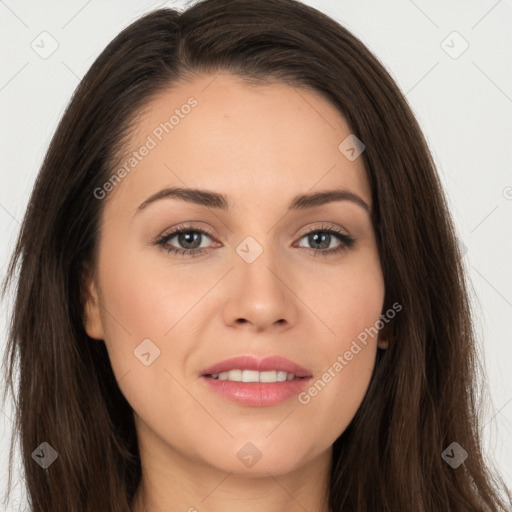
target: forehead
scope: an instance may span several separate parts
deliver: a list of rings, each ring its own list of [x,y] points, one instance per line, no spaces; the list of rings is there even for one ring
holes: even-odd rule
[[[124,156],[114,170],[123,167],[128,170],[115,191],[123,202],[140,202],[163,187],[175,186],[200,188],[222,192],[237,202],[270,203],[289,202],[290,197],[300,193],[333,187],[344,187],[358,194],[371,205],[371,193],[362,157],[350,161],[338,147],[352,132],[342,115],[332,104],[312,89],[298,88],[280,83],[265,85],[247,85],[239,78],[227,73],[201,76],[161,93],[147,105],[137,119]]]

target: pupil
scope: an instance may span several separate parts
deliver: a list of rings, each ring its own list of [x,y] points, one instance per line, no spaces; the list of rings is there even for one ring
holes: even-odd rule
[[[195,245],[194,247],[187,247],[187,245],[185,244],[192,243],[187,239],[191,237],[191,233],[193,233],[192,238],[195,238],[195,242],[199,241],[200,235],[200,234],[196,232],[186,232],[188,233],[183,233],[179,235],[179,243],[186,248],[191,249],[199,247],[200,243]]]
[[[310,243],[317,243],[317,240],[319,237],[325,240],[328,236],[329,237],[331,236],[327,233],[319,234],[320,233],[316,233],[311,235],[310,236]],[[329,246],[329,242],[326,243],[326,245],[324,241],[323,245],[324,246],[319,248],[328,248]],[[321,244],[323,243],[321,242],[320,242]]]

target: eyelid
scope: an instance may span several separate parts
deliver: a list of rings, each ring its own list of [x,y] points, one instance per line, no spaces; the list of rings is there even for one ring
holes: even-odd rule
[[[210,236],[213,239],[215,239],[213,232],[209,227],[205,226],[198,226],[190,224],[185,223],[185,224],[178,225],[165,231],[156,238],[158,239],[162,239],[167,237],[173,234],[178,234],[179,232],[187,230],[192,231],[203,232]],[[334,231],[338,233],[346,236],[350,236],[348,232],[344,232],[340,230],[337,226],[327,225],[326,226],[325,221],[322,225],[318,226],[314,226],[309,228],[305,231],[298,235],[301,238],[313,232],[322,230],[329,231]]]
[[[166,230],[157,236],[156,240],[161,240],[169,237],[169,236],[178,234],[181,232],[189,232],[187,231],[200,232],[205,233],[213,239],[215,239],[213,232],[209,227],[193,225],[188,223],[184,223],[173,227]]]
[[[300,237],[302,237],[311,233],[311,232],[322,231],[334,231],[340,234],[342,234],[346,236],[350,236],[348,232],[344,233],[341,228],[335,225],[326,225],[325,222],[320,225],[313,225],[315,226],[309,228],[300,235]]]
[[[311,233],[320,232],[325,232],[337,235],[341,245],[337,248],[325,250],[309,248],[300,246],[302,248],[317,254],[321,254],[326,256],[336,254],[352,247],[356,241],[350,234],[344,232],[337,226],[325,225],[325,220],[322,225],[309,227],[308,229],[298,236],[298,241]],[[185,223],[171,228],[157,237],[153,244],[163,247],[171,239],[184,232],[196,232],[207,235],[214,241],[218,243],[210,228],[205,226],[195,226],[189,223]],[[166,250],[167,252],[173,252],[186,256],[192,256],[206,252],[210,248],[183,249],[172,247]]]

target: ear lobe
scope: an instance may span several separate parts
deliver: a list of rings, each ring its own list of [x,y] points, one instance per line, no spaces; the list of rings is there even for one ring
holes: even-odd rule
[[[84,290],[85,295],[84,306],[84,311],[83,322],[85,331],[92,339],[104,340],[104,333],[100,311],[100,304],[97,286],[93,278],[88,277],[85,279]]]
[[[379,338],[378,343],[378,348],[380,348],[384,350],[388,348],[388,342],[387,340],[383,340]]]
[[[390,327],[389,323],[385,323],[383,327],[380,331],[378,336],[378,340],[377,344],[379,348],[384,350],[388,348],[389,344],[390,331]]]

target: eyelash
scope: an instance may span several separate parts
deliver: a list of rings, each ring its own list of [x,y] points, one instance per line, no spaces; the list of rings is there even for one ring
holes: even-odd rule
[[[161,236],[156,239],[154,244],[160,246],[165,249],[168,253],[172,253],[180,256],[191,257],[199,256],[207,251],[207,248],[195,249],[181,249],[167,246],[168,241],[178,235],[191,232],[206,235],[213,239],[212,234],[207,230],[198,228],[191,226],[181,226],[170,233]],[[315,253],[314,256],[318,254],[325,256],[334,255],[350,248],[355,244],[355,239],[350,236],[343,233],[332,227],[323,226],[309,231],[303,234],[299,240],[312,233],[318,232],[336,236],[342,243],[337,248],[328,250],[314,249],[309,249]]]

